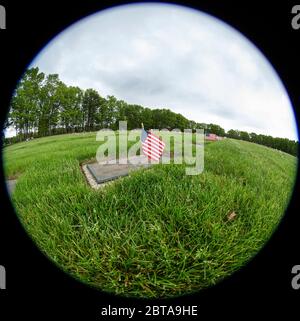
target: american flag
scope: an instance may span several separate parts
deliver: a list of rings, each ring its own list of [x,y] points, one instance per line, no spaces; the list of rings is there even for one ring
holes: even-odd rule
[[[143,129],[142,130],[141,136],[142,150],[143,152],[149,159],[157,161],[159,160],[163,152],[165,145],[165,143],[157,136],[150,130],[151,131],[147,131]]]

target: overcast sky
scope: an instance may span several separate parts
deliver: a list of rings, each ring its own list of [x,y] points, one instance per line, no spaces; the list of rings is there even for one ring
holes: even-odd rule
[[[32,66],[37,66],[45,73],[58,73],[62,81],[69,85],[79,86],[84,89],[96,88],[102,96],[113,95],[130,103],[134,103],[153,108],[168,108],[198,122],[217,123],[227,130],[231,128],[293,139],[297,139],[296,125],[291,105],[285,89],[273,68],[256,47],[238,32],[219,20],[194,10],[173,5],[151,4],[120,6],[100,12],[78,22],[56,37],[33,61]]]

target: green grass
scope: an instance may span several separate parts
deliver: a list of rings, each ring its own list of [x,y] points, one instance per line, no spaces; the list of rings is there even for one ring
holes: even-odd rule
[[[251,143],[229,139],[205,145],[205,171],[197,176],[185,176],[185,165],[157,165],[149,169],[136,172],[98,191],[91,189],[87,184],[78,164],[94,157],[99,143],[95,139],[95,133],[86,133],[48,137],[9,146],[4,151],[6,177],[19,177],[15,192],[12,197],[18,215],[29,234],[48,257],[68,273],[84,282],[106,291],[123,295],[153,298],[183,295],[215,284],[241,267],[256,254],[270,237],[280,220],[287,206],[294,183],[297,161],[295,157],[269,148]],[[237,214],[235,220],[227,221],[227,215],[233,211]]]

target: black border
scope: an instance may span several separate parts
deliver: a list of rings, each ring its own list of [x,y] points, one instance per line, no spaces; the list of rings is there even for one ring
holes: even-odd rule
[[[282,311],[286,317],[299,315],[300,290],[293,290],[291,286],[291,270],[293,266],[300,263],[299,209],[297,198],[299,191],[299,174],[297,178],[297,184],[288,210],[281,223],[270,240],[257,256],[238,272],[214,287],[193,295],[170,300],[135,300],[104,294],[69,277],[50,262],[37,248],[24,231],[13,211],[3,180],[3,172],[1,169],[0,263],[7,269],[7,290],[0,290],[0,315],[8,314],[7,320],[18,319],[41,319],[48,317],[54,320],[64,319],[101,320],[100,309],[109,304],[115,306],[142,307],[148,304],[199,305],[199,316],[191,319],[203,320],[217,317],[239,319],[250,317],[261,318],[264,314],[269,319],[275,316]],[[4,119],[11,95],[19,78],[36,54],[56,35],[72,23],[81,18],[100,10],[117,4],[128,3],[119,1],[99,1],[87,0],[77,3],[57,1],[40,2],[28,1],[11,1],[0,1],[7,11],[7,30],[0,30],[0,90],[1,122]],[[189,1],[173,1],[172,3],[188,5],[220,18],[241,32],[259,48],[270,61],[282,80],[290,96],[298,121],[300,112],[300,82],[299,78],[300,50],[300,30],[293,30],[291,26],[291,8],[297,3],[282,1],[278,3],[269,2],[264,5],[260,2],[224,1],[200,1],[196,3]]]

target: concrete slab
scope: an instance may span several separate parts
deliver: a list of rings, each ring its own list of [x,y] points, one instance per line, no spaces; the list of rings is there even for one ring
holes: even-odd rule
[[[123,164],[124,160],[117,161],[117,163],[113,160],[106,162],[102,162],[83,165],[82,168],[90,184],[94,188],[98,188],[105,183],[109,182],[121,177],[129,175],[130,172],[143,168],[149,168],[152,164],[148,162],[148,159],[143,155],[141,156],[137,156],[130,158],[128,164]]]
[[[129,160],[125,159],[118,160],[112,159],[100,161],[94,163],[82,164],[82,170],[88,182],[92,188],[98,189],[103,187],[117,179],[129,175],[131,171],[133,171],[144,168],[147,168],[155,164],[160,163],[160,161],[149,161],[145,155],[131,156]],[[175,159],[178,157],[181,161],[182,157],[182,151],[172,152],[170,156],[169,151],[165,150],[163,154],[164,161],[168,164],[167,160]]]

